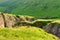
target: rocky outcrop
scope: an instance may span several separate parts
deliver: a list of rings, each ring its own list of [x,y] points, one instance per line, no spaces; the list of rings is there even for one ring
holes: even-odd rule
[[[49,21],[37,20],[33,17],[25,16],[16,15],[8,14],[0,13],[0,28],[5,28],[3,27],[11,28],[17,26],[29,26],[27,27],[32,26],[33,26],[41,28],[45,30],[46,32],[51,33],[59,37],[60,37],[60,23],[52,23],[52,21]]]
[[[30,17],[26,16],[24,16],[16,15],[8,14],[2,13],[0,11],[0,27],[2,28],[6,27],[10,28],[14,27],[16,23],[21,23],[16,26],[25,26],[29,25],[28,22],[30,22],[34,21],[36,19],[33,17],[28,16]],[[27,22],[25,22],[26,20]],[[23,21],[23,22],[22,23],[22,21]],[[30,24],[30,26],[31,26],[31,25]]]
[[[0,12],[0,28],[4,28],[5,26],[3,16]]]
[[[26,20],[30,22],[31,22],[37,19],[34,18],[32,17],[25,17]]]
[[[14,25],[16,21],[17,20],[13,17],[15,16],[10,16],[4,15],[5,20],[5,24],[6,26],[4,27],[12,28]]]
[[[37,27],[42,28],[47,25],[47,24],[51,22],[52,21],[46,21],[36,20],[32,25]]]
[[[53,34],[59,37],[60,37],[60,24],[58,23],[48,23],[50,24],[46,25],[46,27],[42,28],[47,32]]]
[[[21,21],[23,22],[18,22],[13,26],[32,26],[32,23]]]

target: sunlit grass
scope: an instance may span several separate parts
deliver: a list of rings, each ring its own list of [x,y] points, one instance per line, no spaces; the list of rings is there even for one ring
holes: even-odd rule
[[[24,26],[26,27],[22,26],[24,27],[14,28],[1,28],[0,31],[0,40],[56,40],[58,39],[54,36],[45,32],[45,31],[39,28],[34,27],[30,27]]]

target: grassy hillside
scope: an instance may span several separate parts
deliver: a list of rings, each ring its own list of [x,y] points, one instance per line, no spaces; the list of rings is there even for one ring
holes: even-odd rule
[[[8,1],[9,0],[0,0],[0,4],[1,3]]]
[[[1,6],[6,8],[6,10],[2,12],[6,12],[15,14],[28,15],[34,16],[38,18],[43,17],[47,17],[45,16],[51,17],[49,16],[58,17],[60,18],[60,0],[8,0],[8,1],[0,4],[0,6]]]
[[[26,27],[22,27],[20,28],[14,28],[10,29],[4,28],[0,29],[0,40],[60,40],[58,38],[52,35],[47,33],[41,29],[39,28],[32,27],[28,28]]]

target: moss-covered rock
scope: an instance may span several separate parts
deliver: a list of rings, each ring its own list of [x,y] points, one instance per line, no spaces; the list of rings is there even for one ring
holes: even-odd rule
[[[32,26],[32,22],[24,21],[20,21],[22,22],[16,22],[14,26]]]
[[[51,21],[40,20],[36,20],[33,22],[33,26],[35,26],[41,28],[42,28],[47,25],[47,24],[53,22]]]

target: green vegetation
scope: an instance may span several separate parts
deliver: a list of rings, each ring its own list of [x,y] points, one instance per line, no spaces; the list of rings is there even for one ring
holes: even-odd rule
[[[0,12],[4,12],[6,9],[5,7],[0,7]]]
[[[17,15],[21,14],[19,15],[28,15],[33,16],[37,18],[42,18],[40,17],[44,18],[47,17],[52,18],[50,17],[56,18],[60,18],[60,0],[10,0],[0,3],[0,6],[3,7],[4,7],[4,8],[2,9],[5,10],[5,11],[3,11],[4,12],[12,13]],[[5,9],[4,9],[5,8],[6,8],[6,10]],[[0,8],[0,10],[1,10],[1,9]]]
[[[39,28],[31,27],[28,28],[26,25],[25,27],[15,28],[9,28],[11,29],[7,28],[1,28],[0,31],[0,40],[60,40],[58,38],[52,35],[47,33],[43,30]]]
[[[5,2],[9,0],[0,0],[0,3],[4,3]]]
[[[31,18],[33,18],[34,19],[34,17],[30,17],[30,16],[13,15],[13,14],[7,14],[7,13],[6,14],[3,14],[5,16],[5,18],[7,18],[7,21],[4,22],[8,23],[8,26],[4,26],[4,28],[0,28],[0,40],[59,40],[58,38],[51,34],[47,33],[43,30],[41,28],[44,28],[46,25],[50,23],[55,23],[55,22],[59,22],[60,23],[60,20],[59,21],[58,20],[47,20],[45,19],[44,21],[43,19],[35,19],[34,21],[30,21],[30,19],[32,20]],[[15,19],[21,19],[22,18],[23,20],[17,20],[15,21]],[[13,23],[13,25],[9,26],[10,24],[9,23]],[[25,19],[28,18],[28,20]],[[14,20],[11,22],[11,20]],[[2,14],[0,13],[1,16]],[[9,19],[10,21],[8,21]],[[37,28],[38,26],[39,28]],[[10,22],[8,23],[8,22]],[[48,27],[50,27],[48,26]],[[12,19],[11,19],[12,18]],[[2,22],[1,22],[2,23]],[[1,25],[1,24],[0,24]],[[6,24],[5,24],[6,25]]]

